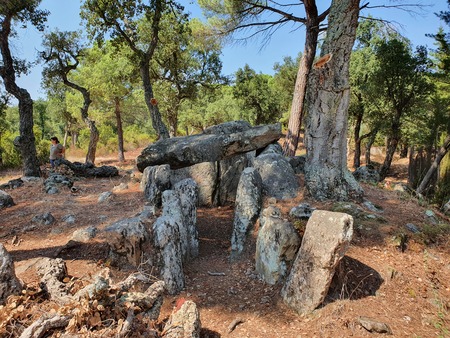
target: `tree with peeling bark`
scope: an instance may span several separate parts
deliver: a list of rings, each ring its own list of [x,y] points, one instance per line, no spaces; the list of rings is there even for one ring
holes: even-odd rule
[[[316,63],[309,76],[306,98],[306,108],[308,112],[306,126],[305,141],[307,152],[307,159],[305,165],[305,183],[309,192],[315,199],[322,200],[328,199],[343,200],[353,199],[361,200],[364,192],[347,167],[347,143],[348,109],[350,98],[349,69],[350,57],[356,34],[359,12],[359,0],[333,0],[328,19],[327,35],[321,50],[321,57]]]
[[[89,107],[92,101],[88,89],[76,83],[69,79],[70,73],[77,69],[79,65],[85,49],[81,41],[81,37],[79,32],[62,32],[56,31],[46,35],[43,44],[45,50],[40,53],[42,58],[46,61],[46,66],[43,71],[44,77],[47,81],[51,81],[60,80],[67,86],[81,93],[83,100],[83,105],[80,109],[82,119],[88,127],[90,131],[90,138],[85,162],[95,164],[96,149],[99,138],[99,133],[95,123],[88,115]]]
[[[0,50],[2,59],[0,61],[0,72],[6,91],[16,98],[18,102],[20,122],[20,135],[14,141],[14,145],[19,149],[22,159],[24,176],[40,176],[40,171],[35,142],[35,137],[33,131],[34,120],[33,119],[33,101],[29,93],[26,89],[19,87],[16,81],[16,76],[26,73],[28,67],[25,61],[17,58],[11,54],[10,38],[15,35],[14,26],[15,23],[25,26],[30,23],[40,31],[44,30],[44,26],[48,12],[37,9],[41,1],[23,0],[25,1],[9,0],[2,0],[0,3]]]
[[[189,17],[183,12],[184,8],[174,1],[158,0],[153,1],[135,0],[86,0],[83,5],[81,16],[85,20],[89,35],[99,42],[103,41],[105,35],[109,34],[113,41],[126,44],[132,50],[134,60],[139,66],[140,75],[143,85],[145,101],[151,117],[153,127],[159,138],[169,138],[168,130],[162,119],[153,90],[150,71],[150,63],[160,42],[161,26],[164,15],[174,15],[180,24],[176,28],[182,30]]]

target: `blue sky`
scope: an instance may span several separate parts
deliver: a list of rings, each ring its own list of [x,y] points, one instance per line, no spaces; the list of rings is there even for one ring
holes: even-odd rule
[[[247,64],[255,71],[273,75],[273,65],[277,62],[282,62],[285,56],[290,56],[294,58],[303,50],[304,36],[304,29],[287,25],[273,34],[269,42],[264,42],[262,38],[252,38],[244,43],[238,42],[225,46],[222,52],[223,74],[230,75]],[[374,17],[381,18],[390,21],[396,26],[400,33],[410,39],[414,45],[426,45],[432,49],[434,41],[424,35],[428,33],[435,33],[442,24],[434,13],[443,10],[448,10],[447,0],[434,0],[429,1],[411,0],[407,3],[420,3],[428,5],[416,15],[400,10],[388,9],[382,9],[363,11],[364,16],[370,14]],[[61,31],[81,29],[79,16],[80,0],[43,0],[40,7],[49,10],[48,24],[50,30],[56,27]],[[37,51],[42,49],[41,44],[41,37],[34,28],[30,27],[25,30],[21,30],[18,38],[12,42],[12,53],[30,61],[36,60]],[[40,88],[42,67],[38,65],[33,68],[31,73],[18,79],[19,85],[29,91],[33,99],[46,96]],[[180,2],[191,12],[192,16],[202,15],[197,7],[191,3],[195,0],[181,0]],[[371,0],[369,5],[400,3],[400,1],[376,0]],[[319,4],[325,1],[318,0]]]

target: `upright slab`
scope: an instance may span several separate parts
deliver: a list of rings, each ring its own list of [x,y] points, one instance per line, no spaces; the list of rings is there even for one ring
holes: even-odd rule
[[[336,267],[340,260],[345,254],[349,246],[353,232],[353,218],[349,214],[319,210],[313,212],[307,224],[300,249],[296,257],[289,275],[285,284],[281,292],[284,302],[300,314],[311,312],[321,304],[326,296]]]

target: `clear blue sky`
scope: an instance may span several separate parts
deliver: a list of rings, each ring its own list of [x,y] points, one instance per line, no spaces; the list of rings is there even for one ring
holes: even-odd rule
[[[294,58],[303,50],[304,36],[304,28],[296,29],[292,26],[288,25],[274,33],[269,43],[263,43],[262,38],[254,38],[244,43],[234,43],[225,47],[222,52],[223,74],[230,75],[247,64],[255,71],[273,75],[273,65],[277,62],[282,62],[284,56],[290,56]],[[444,24],[433,14],[442,10],[448,10],[447,0],[433,0],[429,1],[411,0],[404,3],[420,3],[428,5],[416,15],[404,11],[392,9],[382,9],[363,11],[364,16],[370,13],[373,17],[382,18],[393,22],[402,34],[411,40],[414,45],[426,45],[433,48],[433,40],[424,35],[428,33],[436,33],[438,28]],[[40,7],[49,10],[48,24],[50,30],[57,28],[62,31],[81,29],[79,16],[80,0],[43,0]],[[36,60],[37,51],[42,49],[41,44],[41,37],[34,28],[30,27],[25,30],[21,30],[18,38],[12,42],[12,53],[30,61]],[[34,67],[31,73],[18,79],[19,85],[29,91],[33,99],[46,96],[40,88],[42,67],[38,65]],[[181,2],[193,16],[200,16],[201,14],[198,8],[192,4],[196,0],[181,0]],[[400,3],[387,0],[371,0],[369,5],[373,6],[384,4]],[[324,3],[324,0],[319,0],[318,3]],[[319,11],[325,9],[319,7]]]

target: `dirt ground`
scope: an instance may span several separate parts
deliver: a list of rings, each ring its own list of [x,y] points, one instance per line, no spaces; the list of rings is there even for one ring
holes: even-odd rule
[[[280,296],[280,285],[273,286],[263,283],[254,272],[254,258],[256,229],[252,232],[242,259],[234,263],[228,262],[233,218],[233,206],[198,209],[199,257],[185,266],[186,288],[179,296],[165,296],[159,321],[163,322],[170,314],[177,299],[181,297],[194,301],[199,308],[202,326],[201,337],[247,337],[256,338],[279,337],[369,337],[387,335],[368,332],[358,324],[358,317],[367,317],[388,324],[394,337],[450,337],[450,241],[448,237],[432,237],[409,232],[404,226],[411,222],[420,229],[427,227],[424,211],[432,207],[394,191],[388,185],[363,185],[368,200],[384,210],[382,214],[386,222],[364,224],[355,229],[352,245],[341,263],[325,303],[311,314],[300,316],[285,305]],[[118,165],[121,174],[114,178],[80,179],[75,182],[76,192],[64,188],[59,194],[49,195],[44,192],[42,184],[27,184],[17,189],[7,190],[17,205],[0,211],[0,241],[13,257],[17,276],[30,286],[38,287],[39,279],[33,267],[39,257],[60,257],[65,259],[71,279],[88,279],[105,266],[107,246],[97,239],[88,245],[63,248],[75,230],[92,226],[102,228],[116,221],[139,213],[143,207],[143,195],[136,180],[131,179],[126,171],[134,170],[134,159],[139,152],[126,153],[127,162],[119,164],[112,158],[98,159],[96,164]],[[5,337],[16,337],[21,328],[30,324],[31,319],[55,307],[47,302],[26,309],[34,312],[26,317],[22,316],[1,335]],[[286,219],[291,208],[305,201],[317,209],[329,209],[332,203],[317,203],[306,196],[303,185],[296,200],[276,201]],[[127,189],[114,192],[114,198],[109,203],[97,203],[101,192],[111,191],[122,182],[127,183]],[[50,226],[32,224],[32,218],[50,211],[57,221]],[[387,181],[400,181],[407,165],[399,161],[393,168],[396,177],[390,177]],[[397,248],[394,237],[403,233],[409,234],[405,252]],[[17,172],[0,172],[0,185],[21,175]],[[113,274],[118,281],[130,272],[112,269]],[[72,223],[63,221],[66,215],[73,215],[76,221]],[[450,221],[437,210],[433,209],[445,223]],[[231,331],[231,324],[237,324]]]

